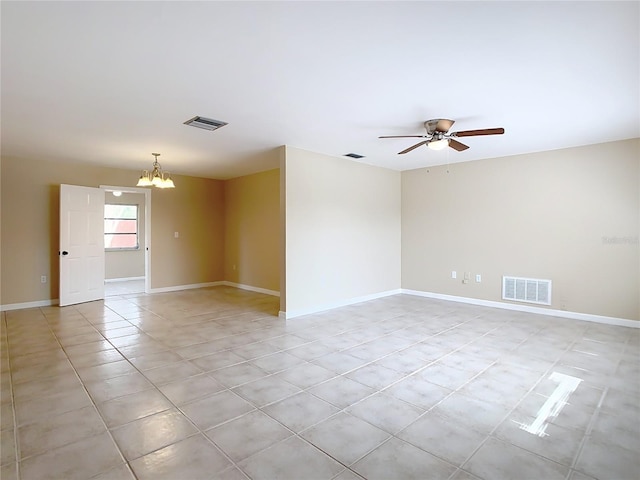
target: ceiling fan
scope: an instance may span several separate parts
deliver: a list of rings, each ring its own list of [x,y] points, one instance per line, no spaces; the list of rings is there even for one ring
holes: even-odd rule
[[[469,130],[447,133],[455,122],[454,120],[442,119],[434,119],[423,122],[427,133],[426,135],[381,136],[378,138],[423,138],[424,140],[398,153],[405,154],[423,145],[425,145],[434,150],[442,150],[448,146],[457,151],[462,151],[468,149],[468,146],[456,140],[456,138],[474,136],[499,135],[504,133],[504,128],[496,128],[473,130]]]

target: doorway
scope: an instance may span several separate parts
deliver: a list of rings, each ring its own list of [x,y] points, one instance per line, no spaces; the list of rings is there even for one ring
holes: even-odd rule
[[[150,293],[151,285],[150,279],[151,197],[151,191],[143,188],[114,186],[104,186],[99,187],[105,191],[105,297],[142,293]]]

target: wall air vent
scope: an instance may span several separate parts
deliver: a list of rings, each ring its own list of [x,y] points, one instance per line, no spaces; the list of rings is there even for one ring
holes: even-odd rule
[[[228,123],[217,120],[207,118],[199,116],[196,116],[184,122],[184,124],[203,129],[213,131],[226,125]]]
[[[503,276],[502,297],[504,300],[508,300],[546,305],[551,305],[551,296],[552,284],[551,280]]]
[[[358,159],[364,158],[364,156],[359,154],[353,153],[348,153],[343,155],[351,158]]]

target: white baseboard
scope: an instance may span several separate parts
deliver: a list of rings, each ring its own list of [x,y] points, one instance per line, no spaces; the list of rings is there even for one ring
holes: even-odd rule
[[[125,277],[121,278],[105,279],[105,283],[118,282],[128,281],[145,280],[145,276],[138,276],[136,277]]]
[[[316,313],[354,304],[399,294],[405,294],[462,303],[551,316],[633,328],[640,328],[640,321],[590,314],[500,302],[421,291],[406,289],[397,289],[354,298],[290,312],[279,311],[279,317],[283,319],[291,319],[301,316]],[[217,286],[228,286],[275,296],[279,296],[280,292],[224,281],[211,282],[151,289],[151,293],[161,293]],[[0,311],[7,311],[58,305],[59,299],[46,300],[0,305]]]
[[[49,300],[46,300],[29,302],[9,304],[5,305],[0,305],[0,311],[9,311],[14,310],[34,308],[50,306],[58,305],[59,301],[58,299],[53,299]]]
[[[279,297],[281,292],[257,287],[226,281],[220,283],[226,286],[234,287],[236,288],[250,291]]]
[[[217,281],[215,282],[211,282],[194,284],[184,285],[180,285],[168,287],[154,288],[150,289],[150,293],[161,293],[172,292],[191,289],[203,288],[224,285],[224,281]]]
[[[485,300],[428,292],[405,289],[401,289],[401,293],[405,294],[469,304],[524,312],[565,318],[633,328],[640,328],[640,321],[620,318],[575,312],[553,309],[524,305],[513,304],[502,302]]]
[[[218,281],[203,283],[156,288],[151,288],[150,293],[165,293],[185,290],[218,286],[229,286],[241,289],[263,293],[275,296],[280,296],[279,292],[246,285],[237,284],[225,281]],[[57,299],[1,305],[0,306],[0,311],[6,311],[41,307],[48,306],[58,305],[59,300]],[[144,279],[146,277],[134,277],[136,278],[115,279],[105,280],[105,282],[112,282],[122,280]]]
[[[301,316],[325,311],[340,307],[351,305],[398,294],[402,293],[401,289],[394,289],[396,290],[391,290],[363,296],[355,297],[341,301],[317,306],[293,311],[280,312],[279,314],[280,318],[289,319],[295,318]]]

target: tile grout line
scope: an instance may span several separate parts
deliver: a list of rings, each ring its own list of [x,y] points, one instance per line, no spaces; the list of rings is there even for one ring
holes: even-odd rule
[[[90,400],[93,407],[100,419],[109,437],[116,448],[121,459],[135,479],[138,478],[133,471],[130,466],[120,447],[117,443],[98,408],[95,400],[86,387],[84,380],[80,376],[77,369],[69,357],[65,348],[61,343],[55,331],[51,327],[48,318],[43,314],[56,340],[65,354],[67,360],[73,369],[76,376],[80,382],[84,391]],[[103,472],[99,472],[95,475],[100,475],[112,470],[117,467],[112,467]],[[90,323],[83,314],[79,312],[83,319],[89,323]],[[101,332],[99,332],[92,324],[92,326],[97,333],[104,337]]]
[[[393,439],[396,438],[402,441],[404,440],[397,438],[397,434],[408,427],[409,425],[394,434],[381,429],[377,426],[372,424],[366,420],[359,417],[355,417],[383,431],[389,435],[389,438],[385,439],[384,441],[362,455],[349,465],[346,465],[329,453],[305,439],[301,434],[328,420],[337,416],[342,413],[346,414],[350,414],[347,409],[354,405],[356,405],[373,396],[383,392],[386,389],[416,373],[425,369],[434,364],[442,358],[458,351],[465,346],[474,342],[470,341],[458,348],[437,359],[430,362],[428,364],[414,372],[406,375],[388,386],[378,390],[371,394],[359,400],[353,404],[343,408],[326,418],[324,418],[313,424],[306,427],[298,433],[294,432],[293,433],[307,443],[317,449],[321,451],[339,463],[343,465],[348,469],[351,470],[350,465],[354,465],[373,451]],[[347,377],[346,374],[376,362],[383,358],[400,352],[412,346],[422,342],[421,340],[401,349],[390,353],[382,357],[355,368],[342,374],[337,374],[337,376],[315,385],[304,390],[304,391],[308,391],[309,389],[327,382],[339,377],[344,377],[350,380],[358,382]],[[457,391],[455,390],[428,409],[413,421],[410,425],[416,422],[423,416],[427,414],[431,409]],[[466,322],[463,322],[452,326],[435,335],[430,336],[425,338],[433,337],[454,329]],[[494,361],[484,369],[474,376],[469,379],[469,380],[459,387],[460,388],[477,376],[479,375],[491,366],[493,366],[496,362]],[[265,405],[261,408],[274,404],[292,397],[300,393],[300,392]],[[425,452],[437,457],[441,460],[457,469],[457,468],[446,460],[429,452]],[[267,413],[268,412],[262,412],[279,423],[281,422]],[[327,401],[317,396],[311,392],[307,392],[325,402]],[[284,439],[274,444],[267,448],[270,448],[287,439]],[[400,399],[395,399],[403,403],[411,404]],[[343,351],[354,347],[348,347],[340,351]],[[394,332],[390,332],[384,336],[392,334]],[[366,387],[370,388],[372,387],[362,384]],[[483,336],[488,334],[490,332],[486,332]],[[417,407],[422,410],[422,407]],[[415,324],[421,323],[419,321]],[[363,344],[359,344],[355,346],[362,345]],[[259,451],[254,454],[260,453]],[[490,330],[491,331],[496,330],[494,329]],[[376,338],[382,338],[381,336]]]
[[[270,448],[281,442],[286,440],[292,436],[296,436],[310,445],[315,448],[317,448],[316,446],[311,444],[301,437],[294,431],[290,429],[286,425],[282,424],[276,419],[270,416],[261,410],[262,407],[259,407],[252,403],[252,401],[241,396],[234,392],[233,392],[231,388],[225,386],[225,389],[210,396],[214,396],[225,391],[227,391],[236,395],[248,402],[254,407],[250,412],[246,412],[242,414],[232,418],[228,419],[225,421],[211,427],[211,428],[203,430],[196,424],[191,419],[184,411],[181,407],[177,405],[168,398],[158,387],[154,382],[151,382],[158,391],[175,407],[196,430],[200,434],[210,443],[215,446],[215,447],[227,460],[231,462],[231,466],[219,472],[220,474],[234,467],[244,475],[246,476],[246,473],[240,468],[236,462],[232,459],[211,439],[206,434],[206,432],[213,429],[226,424],[243,417],[247,415],[256,411],[259,411],[280,424],[293,434],[282,440],[271,445],[266,448]],[[123,355],[123,356],[140,374],[144,376],[144,373],[131,363],[127,357]],[[263,378],[271,377],[287,369],[275,372],[270,374],[267,372],[264,372],[268,374]],[[162,449],[167,446],[163,446],[151,452],[147,452],[142,456],[148,455]],[[195,399],[192,401],[188,402],[183,405],[184,406],[197,402],[199,400]],[[207,372],[202,372],[202,374],[208,375],[211,371]],[[276,401],[280,401],[291,397],[286,397]],[[175,349],[170,348],[169,351],[173,351]],[[228,366],[238,365],[237,364],[233,364]],[[228,351],[226,349],[222,351]],[[247,384],[252,382],[246,382]],[[129,464],[128,460],[126,464]],[[244,362],[238,362],[241,363],[246,363]],[[220,367],[223,368],[228,368],[226,367]],[[255,454],[260,453],[259,451]],[[271,403],[276,403],[275,401]],[[191,436],[198,435],[195,434]],[[185,359],[186,361],[190,360]],[[114,348],[118,348],[114,346]],[[201,399],[206,397],[202,397]],[[256,343],[258,342],[253,342]],[[285,350],[280,350],[283,351]],[[195,357],[198,358],[200,357]],[[211,370],[214,371],[216,370]],[[295,395],[298,393],[294,394]],[[142,417],[145,418],[147,417]],[[263,451],[265,450],[260,450]]]
[[[334,417],[339,414],[345,412],[345,409],[342,409],[326,418],[324,418],[317,422],[305,428],[299,432],[294,431],[277,419],[273,417],[263,410],[263,408],[267,407],[276,403],[283,401],[301,393],[306,392],[310,387],[306,388],[308,389],[303,389],[299,392],[293,394],[279,399],[261,406],[256,406],[250,399],[240,396],[242,398],[250,403],[254,405],[255,409],[250,412],[247,412],[243,414],[220,423],[202,432],[204,434],[205,431],[208,431],[221,426],[227,424],[244,416],[248,415],[253,412],[258,411],[267,416],[281,425],[292,433],[292,435],[298,438],[315,449],[321,451],[337,462],[345,467],[345,469],[350,470],[349,466],[344,464],[342,462],[321,449],[317,446],[311,443],[303,437],[300,434],[329,419]],[[275,446],[291,438],[290,436],[277,442],[276,442],[265,449],[256,452],[248,457],[244,458],[243,461],[257,454]],[[290,368],[285,368],[287,369],[280,370],[273,373],[268,373],[268,375],[262,378],[273,377],[289,369]],[[334,379],[345,375],[343,374],[336,374],[332,379]],[[373,361],[353,369],[353,370],[357,370],[356,369],[374,362]],[[305,345],[311,343],[318,340],[313,340],[306,343],[302,345]],[[275,353],[285,352],[290,349],[282,350]],[[375,338],[381,338],[391,333],[380,336]],[[320,384],[327,382],[331,380],[329,379],[323,382],[320,382]],[[366,343],[366,341],[359,344],[355,345],[356,346]],[[399,352],[395,351],[386,356]],[[252,382],[244,382],[246,383],[240,385],[245,385]],[[233,393],[235,393],[229,388],[226,389]],[[351,464],[354,464],[361,459],[357,459],[357,460]],[[339,351],[339,352],[345,350],[349,348],[353,348],[353,346],[345,349]],[[184,404],[187,405],[191,403],[195,403],[195,401]],[[242,471],[235,463],[234,464],[237,468]],[[307,328],[315,328],[313,325]],[[374,447],[377,448],[383,444],[381,444]],[[299,360],[305,362],[304,358]],[[289,349],[296,348],[297,347],[292,347]],[[312,395],[314,393],[307,392]],[[326,401],[327,400],[321,399],[319,400]],[[182,410],[180,411],[186,416]],[[394,438],[392,434],[390,438]],[[364,456],[371,452],[367,452]],[[313,363],[308,361],[307,361],[307,363]],[[226,366],[221,368],[227,368]],[[238,362],[241,363],[246,363],[244,362]],[[420,343],[419,341],[415,343]],[[268,354],[264,356],[271,355]],[[315,386],[320,385],[316,384]],[[339,335],[339,333],[335,335]],[[298,388],[300,387],[295,386]],[[450,328],[456,328],[455,327]],[[383,321],[385,320],[380,320]],[[345,332],[340,332],[343,333]],[[256,343],[258,342],[253,342]],[[238,364],[233,364],[236,365]],[[229,365],[232,366],[234,365]],[[209,372],[204,372],[207,373]],[[318,398],[320,397],[315,397]]]
[[[166,397],[160,390],[160,392],[169,402],[169,404],[174,406],[194,427],[196,431],[205,436],[210,442],[214,444],[221,453],[226,456],[222,449],[215,444],[212,440],[208,438],[205,432],[217,427],[223,425],[243,416],[258,411],[266,415],[286,428],[291,432],[293,436],[296,436],[319,451],[323,452],[323,450],[305,439],[300,435],[319,424],[328,420],[342,413],[348,414],[347,409],[359,404],[363,402],[374,395],[380,394],[388,394],[386,391],[394,385],[419,372],[439,362],[457,352],[461,350],[465,347],[477,341],[478,336],[474,340],[470,340],[462,345],[435,359],[430,361],[419,369],[410,373],[398,372],[403,374],[400,378],[388,385],[381,388],[374,387],[375,391],[352,404],[344,408],[340,408],[337,412],[322,420],[304,429],[297,433],[289,429],[286,425],[282,424],[276,419],[270,416],[261,409],[273,404],[277,403],[305,391],[315,396],[310,390],[316,386],[321,385],[337,378],[342,377],[361,384],[361,381],[345,376],[359,369],[376,363],[389,356],[397,354],[412,347],[417,344],[422,343],[428,338],[436,337],[465,324],[471,324],[471,319],[465,322],[461,322],[435,334],[425,337],[421,340],[402,347],[398,350],[394,350],[384,355],[368,361],[363,364],[342,373],[337,373],[330,378],[310,386],[304,387],[300,387],[292,383],[295,387],[300,389],[300,392],[293,393],[290,395],[266,404],[259,407],[247,398],[234,391],[233,389],[252,382],[252,381],[245,382],[234,386],[228,386],[223,384],[225,388],[220,392],[216,392],[216,394],[225,391],[236,394],[241,398],[245,398],[254,407],[251,411],[234,418],[221,423],[209,429],[205,430],[200,428],[192,422],[190,418],[185,414],[183,410]],[[278,353],[287,353],[300,346],[309,345],[317,342],[321,344],[323,340],[337,336],[349,332],[355,332],[364,326],[362,325],[351,324],[348,329],[337,333],[333,332],[331,335],[323,337],[313,337],[304,338],[306,342],[298,346],[285,348],[279,347],[278,351],[242,361],[231,365],[218,368],[213,370],[203,371],[197,375],[204,375],[217,381],[212,375],[213,372],[235,365],[244,364],[252,365],[259,369],[262,369],[252,362],[257,359]],[[439,401],[427,409],[408,425],[394,434],[390,434],[384,431],[391,436],[379,445],[364,454],[351,464],[352,465],[356,463],[368,455],[374,450],[393,438],[399,438],[397,435],[431,411],[445,400],[455,393],[459,393],[467,385],[479,376],[483,374],[488,369],[499,363],[507,354],[503,352],[502,356],[492,362],[483,369],[479,371],[474,375],[466,379],[464,383],[460,385]],[[561,359],[558,359],[541,375],[533,386],[522,395],[515,405],[493,428],[481,444],[482,447],[489,437],[494,434],[497,429],[515,410],[524,400],[545,378],[549,371],[558,365],[561,365]],[[397,334],[398,331],[420,324],[420,321],[417,321],[408,326],[407,325],[382,333],[378,336],[362,341],[360,343],[346,347],[331,353],[345,352],[345,351],[385,337]],[[327,368],[313,362],[317,357],[307,359],[295,356],[300,361],[296,365],[292,365],[280,370],[276,370],[271,373],[267,371],[265,376],[260,378],[274,378],[289,370],[308,364],[312,365],[316,365],[322,368]],[[581,444],[577,452],[574,456],[572,464],[567,475],[571,475],[573,468],[577,461],[586,437],[591,430],[595,421],[595,413],[593,413],[587,431],[583,436]],[[268,330],[274,327],[261,324],[261,328],[257,329],[239,332],[235,332],[220,338],[240,337],[246,334],[248,338],[252,332],[256,332],[260,330]],[[137,372],[146,378],[144,371],[133,365],[130,358],[121,353],[121,349],[110,342],[112,341],[104,336],[103,332],[98,331],[101,336],[105,338],[107,342],[114,347],[115,351],[118,351]],[[383,319],[377,319],[372,325],[381,324],[388,320],[398,318],[404,315],[408,315],[410,312],[400,313],[394,313],[394,315]],[[319,320],[313,323],[309,323],[299,330],[295,330],[290,333],[294,335],[305,330],[319,328]],[[246,345],[251,345],[262,342],[268,342],[268,340],[255,340],[247,344],[232,345],[220,351],[225,351],[232,352],[235,347]],[[118,313],[107,305],[109,309],[147,335],[146,330],[143,330],[123,315],[129,316],[128,312],[123,314]],[[543,455],[538,454],[507,441],[507,443],[517,448],[537,456],[553,462],[558,463],[547,458]],[[538,328],[535,332],[529,332],[528,337],[520,341],[517,348],[521,346],[529,339],[542,330],[542,328]],[[172,347],[168,346],[161,341],[151,337],[160,343],[163,347],[168,349],[166,351],[175,353],[176,350],[184,347]],[[62,347],[55,331],[50,327],[50,331],[52,331],[59,345],[69,361],[71,360],[66,353],[65,347]],[[609,387],[605,387],[600,399],[596,412],[598,412],[607,392]],[[85,388],[85,391],[89,396],[96,412],[102,417],[93,398]],[[486,337],[492,332],[500,327],[495,326],[491,329],[483,334],[478,338]],[[15,409],[15,404],[13,409],[14,421],[14,436],[18,430],[15,427],[17,421]],[[188,326],[208,323],[210,320],[203,320],[202,322],[194,323],[185,323],[184,326]],[[189,401],[185,405],[190,404],[207,397],[208,394],[204,394],[203,396]],[[577,340],[575,340],[564,349],[565,354],[574,346]],[[147,379],[154,388],[159,392],[160,388],[158,384]],[[391,397],[398,401],[412,406],[412,403],[395,397]],[[152,310],[139,304],[138,307],[155,315]],[[477,451],[479,447],[460,465],[464,465]],[[289,334],[289,333],[281,333],[272,338],[279,338]],[[464,471],[462,467],[455,467],[454,475],[460,470]],[[72,366],[77,377],[79,377],[77,370],[72,362]],[[237,467],[236,463],[229,459],[231,462],[230,470],[233,466]],[[97,330],[96,326],[83,316],[90,323],[94,330]],[[188,359],[182,356],[184,362],[189,362],[194,359]],[[284,382],[289,383],[284,377],[277,377]],[[216,339],[204,341],[196,345],[207,343]],[[514,323],[511,319],[502,323]],[[112,438],[118,450],[121,450],[113,438]],[[109,426],[107,428],[103,418],[102,420],[110,434]],[[435,456],[440,459],[440,457],[430,452],[426,452]],[[629,345],[629,339],[626,340],[625,345]],[[457,369],[457,365],[448,367]],[[18,447],[18,443],[16,438],[16,451]],[[244,475],[246,474],[240,468],[240,472]],[[339,463],[344,466],[345,464],[335,459]],[[49,319],[45,316],[45,320],[49,323]],[[617,364],[620,365],[621,361],[619,358]],[[84,383],[81,378],[80,380],[84,388]],[[316,396],[316,397],[326,402],[326,400]],[[275,443],[269,447],[270,448],[280,442]],[[334,458],[329,454],[325,452],[330,458]],[[347,465],[346,470],[352,470]],[[220,326],[225,329],[225,324]],[[125,462],[130,467],[125,457]],[[254,321],[261,321],[260,318]],[[162,368],[161,365],[155,368]],[[230,318],[234,315],[230,313]],[[12,390],[12,400],[14,394]],[[360,419],[367,423],[365,419]],[[117,339],[122,337],[113,337]],[[477,398],[472,395],[471,398]],[[442,313],[440,316],[446,315]],[[124,456],[121,451],[122,458]],[[291,353],[290,355],[296,356]],[[368,385],[362,384],[368,387]],[[131,303],[135,305],[132,301]],[[336,474],[340,475],[341,473]]]
[[[213,445],[216,450],[228,461],[231,463],[231,466],[224,468],[215,474],[220,474],[235,467],[239,471],[246,476],[244,472],[228,455],[205,434],[206,430],[202,430],[184,411],[162,392],[158,386],[144,375],[143,371],[139,369],[132,363],[129,358],[122,354],[118,348],[112,344],[115,349],[120,353],[135,370],[152,384],[154,389],[162,395],[184,418],[197,431],[195,433],[168,445],[164,445],[154,450],[147,452],[132,460],[131,461],[127,460],[123,453],[121,453],[129,469],[137,480],[138,477],[130,464],[135,460],[151,454],[169,446],[183,441],[195,436],[200,435],[209,443]],[[113,440],[120,452],[120,447],[114,438]],[[156,414],[151,414],[140,418],[146,418]],[[141,419],[136,419],[123,425],[134,422]],[[102,419],[102,415],[96,406],[98,413]],[[117,428],[124,426],[120,425]],[[111,342],[105,337],[107,341]],[[205,374],[207,372],[201,372]],[[110,430],[107,428],[111,434]]]
[[[15,394],[13,383],[13,370],[11,367],[11,348],[9,344],[9,337],[8,324],[6,320],[6,313],[3,312],[3,321],[5,328],[7,348],[7,359],[9,370],[9,382],[10,386],[13,422],[14,451],[14,455],[16,476],[17,480],[21,478],[20,448],[18,430],[18,422],[16,409]]]
[[[504,421],[514,412],[528,394],[529,394],[544,380],[547,375],[555,366],[559,364],[561,355],[545,372],[525,394],[520,399],[515,405],[497,424],[489,433],[485,439],[481,443],[464,461],[461,465],[461,469],[480,449],[495,432]],[[561,463],[537,453],[501,439],[494,436],[498,440],[513,446],[518,449],[522,450],[531,454],[562,466],[567,467],[567,465]],[[574,339],[565,349],[563,353],[567,353],[576,342]],[[572,467],[568,466],[567,478],[571,475]],[[574,462],[577,455],[577,452],[574,456]]]
[[[99,331],[94,327],[96,326],[92,324],[93,329],[97,331],[103,337],[121,354],[122,354],[116,346],[112,344],[109,338],[105,337],[103,333]],[[89,396],[92,400],[94,407],[102,419],[102,416],[97,408],[97,406],[94,401],[92,396],[87,392],[85,387],[85,390]],[[57,338],[56,332],[51,329],[51,327],[49,327],[50,331],[54,334],[59,345],[65,352],[65,356],[66,355],[66,351],[64,349]],[[127,357],[123,355],[123,358],[127,359],[128,363],[129,363],[140,373],[144,376],[144,372],[143,374],[135,365],[131,364],[131,363]],[[167,400],[177,408],[184,414],[184,412],[176,405],[168,399]],[[75,367],[75,366],[72,365],[76,374],[76,376],[80,377],[79,376]],[[199,429],[196,425],[194,425],[198,431],[204,433],[203,431]],[[276,374],[281,372],[279,371],[274,373],[267,376],[272,376]],[[45,314],[45,319],[49,324],[49,319],[48,319]],[[80,380],[82,383],[84,388],[84,382],[81,378]],[[105,426],[109,432],[110,434],[110,431],[108,427],[107,428],[105,423]],[[81,314],[84,319],[87,320],[85,316]],[[118,312],[114,312],[116,313],[123,318],[121,314],[118,314]],[[157,388],[157,387],[152,381],[151,383]],[[68,356],[67,355],[67,359],[70,360]],[[314,327],[310,327],[308,328],[312,328]],[[122,456],[122,452],[120,452]],[[230,389],[227,390],[231,391]],[[104,424],[104,419],[103,422]]]
[[[121,353],[119,348],[112,344],[108,338],[104,337],[123,357],[130,365],[152,385],[154,390],[158,392],[163,397],[183,416],[185,420],[195,428],[197,432],[169,445],[165,445],[144,454],[130,461],[126,458],[121,450],[120,446],[111,433],[111,429],[107,425],[102,415],[92,397],[90,396],[98,414],[101,418],[109,434],[133,476],[137,479],[138,477],[131,465],[132,461],[158,451],[169,446],[195,436],[200,435],[208,442],[212,444],[220,454],[231,463],[231,467],[226,468],[216,473],[220,474],[229,469],[235,467],[244,474],[244,473],[228,455],[212,442],[200,427],[194,423],[188,415],[177,405],[162,392],[155,383],[148,379],[141,370],[132,363],[129,358]],[[146,418],[156,414],[150,414],[118,426],[113,428],[115,429],[134,422],[143,418]],[[123,397],[114,397],[114,399]]]

